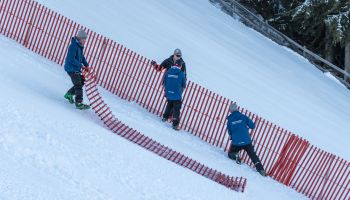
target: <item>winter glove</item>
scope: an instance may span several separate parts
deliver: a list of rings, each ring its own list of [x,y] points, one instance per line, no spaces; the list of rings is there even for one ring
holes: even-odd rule
[[[152,66],[157,66],[157,65],[156,61],[152,60],[151,63]]]
[[[90,70],[90,68],[85,66],[81,68],[83,69],[82,70],[86,72],[89,72]]]

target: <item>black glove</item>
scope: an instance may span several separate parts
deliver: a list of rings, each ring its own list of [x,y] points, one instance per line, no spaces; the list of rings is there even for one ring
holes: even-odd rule
[[[157,66],[157,65],[156,61],[153,61],[152,59],[151,64],[153,66]]]

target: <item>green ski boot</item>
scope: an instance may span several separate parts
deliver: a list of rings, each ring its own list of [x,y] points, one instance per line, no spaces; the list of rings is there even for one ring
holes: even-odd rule
[[[74,99],[73,95],[72,95],[67,92],[64,96],[64,98],[68,100],[69,102],[69,103],[73,104],[74,103]]]
[[[90,106],[82,103],[76,103],[76,108],[81,110],[85,110],[90,108]]]

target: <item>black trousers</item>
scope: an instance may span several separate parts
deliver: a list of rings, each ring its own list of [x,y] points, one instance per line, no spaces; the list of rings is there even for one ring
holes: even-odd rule
[[[173,126],[178,126],[180,121],[179,116],[180,118],[180,112],[182,105],[182,101],[180,100],[168,100],[167,103],[165,110],[163,114],[163,118],[168,119],[172,112],[173,122]]]
[[[244,150],[245,150],[255,166],[258,171],[262,170],[264,169],[262,165],[260,160],[257,155],[252,144],[250,144],[242,146],[238,146],[231,144],[228,154],[229,158],[234,159],[236,159],[236,156],[235,156],[239,151]]]
[[[75,95],[75,102],[78,103],[82,103],[83,99],[83,92],[82,88],[84,84],[85,80],[81,73],[79,72],[68,72],[68,74],[70,77],[73,84],[73,87],[69,89],[67,93],[73,95]]]

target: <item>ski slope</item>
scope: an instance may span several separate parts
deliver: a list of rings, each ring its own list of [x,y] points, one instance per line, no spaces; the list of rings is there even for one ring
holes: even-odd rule
[[[288,49],[280,46],[225,14],[205,0],[178,0],[174,1],[154,0],[141,1],[137,0],[120,0],[116,1],[102,0],[98,1],[68,0],[38,0],[44,5],[110,38],[143,55],[160,62],[171,54],[175,48],[181,48],[183,52],[183,57],[187,65],[188,78],[224,96],[234,100],[240,105],[282,127],[305,138],[320,148],[344,158],[350,161],[350,150],[348,144],[350,125],[350,92],[336,81],[329,74],[324,74],[312,65],[305,59]]]
[[[263,178],[251,168],[245,165],[239,166],[228,160],[222,151],[212,147],[191,134],[184,132],[175,132],[166,124],[159,122],[159,119],[136,105],[117,98],[106,91],[102,92],[107,102],[122,121],[154,139],[211,167],[233,176],[243,176],[248,178],[248,186],[245,193],[237,193],[157,156],[113,134],[107,129],[103,125],[91,110],[83,111],[77,110],[63,98],[63,94],[71,85],[69,78],[61,67],[29,51],[15,42],[0,35],[0,90],[3,98],[0,99],[0,161],[0,200],[31,199],[39,200],[44,199],[102,199],[216,199],[303,199],[304,197],[293,190],[280,184],[269,178]]]

